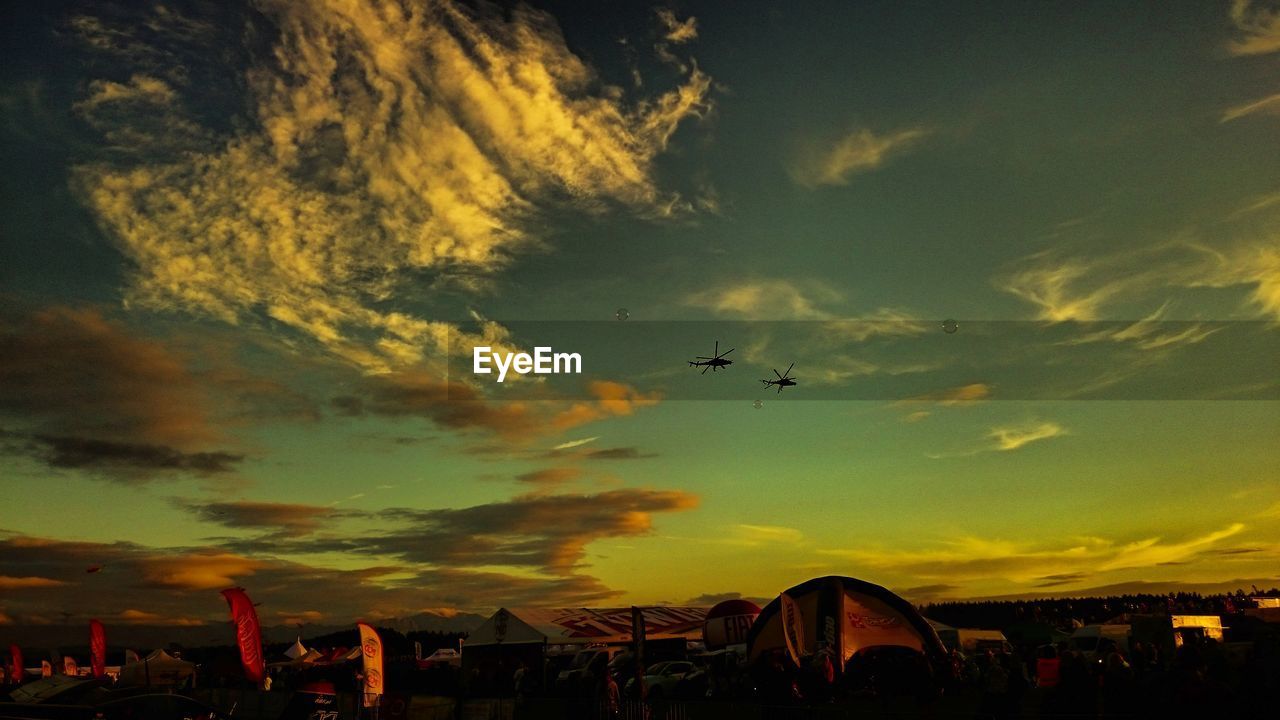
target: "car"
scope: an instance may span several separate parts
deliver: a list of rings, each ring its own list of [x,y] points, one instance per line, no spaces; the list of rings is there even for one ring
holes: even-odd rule
[[[647,694],[650,699],[678,696],[681,683],[687,676],[692,675],[697,669],[693,663],[688,661],[664,661],[655,663],[647,668],[643,678]],[[634,685],[634,678],[627,683],[629,689]]]
[[[50,703],[0,703],[0,720],[228,720],[229,715],[201,701],[182,695],[166,693],[143,693],[131,694],[121,697],[109,693],[80,699],[74,704]]]

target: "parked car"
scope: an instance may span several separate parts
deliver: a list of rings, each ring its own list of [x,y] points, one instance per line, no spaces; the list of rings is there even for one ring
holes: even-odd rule
[[[96,702],[71,705],[47,703],[0,703],[0,720],[227,720],[229,716],[208,704],[186,696],[174,694],[150,693],[111,698]]]
[[[665,697],[673,697],[680,694],[680,687],[683,680],[694,673],[697,669],[693,663],[688,661],[664,661],[653,664],[646,669],[644,676],[644,681],[648,697],[652,699],[659,699]],[[633,677],[628,683],[628,690],[632,690],[635,681]]]

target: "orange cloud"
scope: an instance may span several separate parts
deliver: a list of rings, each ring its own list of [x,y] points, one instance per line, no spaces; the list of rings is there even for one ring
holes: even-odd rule
[[[204,590],[215,589],[237,584],[240,578],[252,575],[261,568],[265,567],[265,563],[229,553],[206,552],[182,556],[149,558],[142,563],[142,570],[145,581],[153,586],[185,590]]]
[[[0,575],[0,590],[17,590],[33,588],[42,588],[58,586],[67,584],[65,582],[49,578],[34,576],[19,577]]]

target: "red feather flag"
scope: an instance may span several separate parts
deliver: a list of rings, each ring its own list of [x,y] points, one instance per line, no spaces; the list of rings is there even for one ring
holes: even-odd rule
[[[22,654],[20,647],[16,644],[11,644],[10,649],[10,655],[13,683],[20,684],[23,682],[25,673]]]
[[[373,627],[362,621],[357,624],[361,641],[363,661],[364,689],[364,707],[375,707],[379,705],[383,690],[383,649],[380,636]]]
[[[105,674],[106,639],[104,627],[98,619],[90,619],[90,637],[91,665],[93,677],[101,679]]]
[[[264,658],[262,652],[260,626],[254,606],[244,589],[238,587],[220,591],[229,604],[232,619],[236,626],[237,640],[246,677],[254,683],[261,683],[265,676]]]

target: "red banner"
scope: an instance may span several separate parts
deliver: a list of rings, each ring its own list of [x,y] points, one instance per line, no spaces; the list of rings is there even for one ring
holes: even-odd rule
[[[360,622],[358,626],[361,642],[363,661],[364,689],[364,707],[373,707],[378,705],[383,691],[383,649],[380,637],[374,628],[366,623]]]
[[[90,619],[90,642],[92,674],[94,678],[102,678],[105,674],[106,639],[103,625],[96,619]]]
[[[261,683],[265,676],[264,658],[262,652],[260,626],[253,604],[243,588],[238,587],[220,591],[229,604],[232,619],[236,626],[237,640],[246,677],[254,683]]]
[[[23,682],[25,674],[21,649],[17,644],[11,644],[10,649],[10,657],[13,682],[18,685]]]

